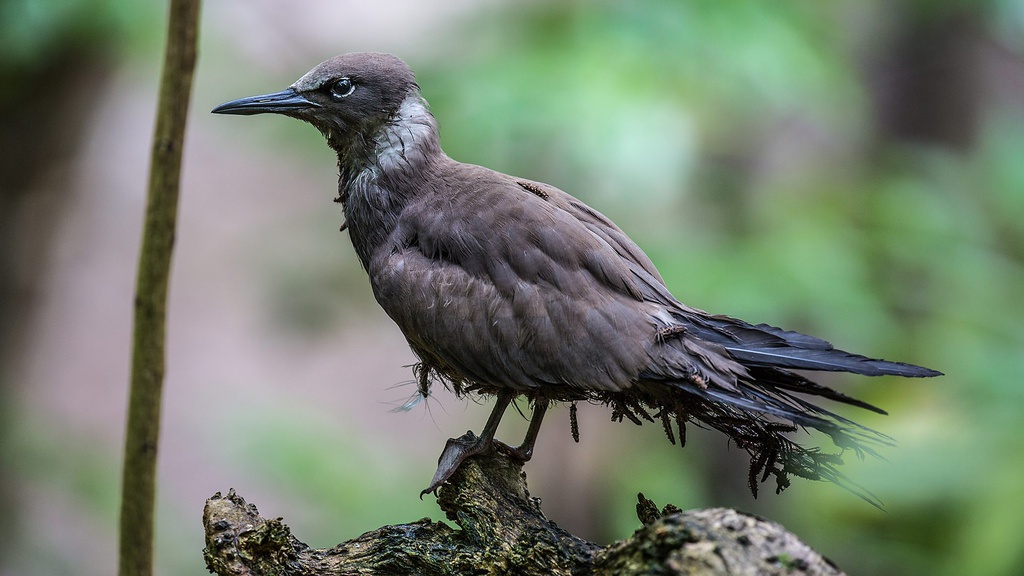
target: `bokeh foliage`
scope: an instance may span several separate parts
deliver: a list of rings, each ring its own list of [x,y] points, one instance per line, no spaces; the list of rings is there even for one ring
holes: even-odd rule
[[[614,218],[652,256],[673,292],[690,306],[819,334],[846,349],[936,367],[948,376],[927,382],[828,378],[891,412],[887,418],[849,413],[898,440],[887,461],[850,459],[847,472],[887,504],[884,515],[836,487],[800,481],[780,498],[765,493],[755,505],[743,493],[742,471],[716,461],[723,445],[718,437],[683,451],[668,446],[653,429],[606,478],[594,479],[609,511],[591,533],[618,539],[637,527],[631,499],[637,490],[684,507],[723,505],[754,509],[781,522],[853,574],[1018,574],[1024,572],[1024,519],[1024,252],[1024,8],[1018,0],[813,1],[489,2],[438,31],[431,55],[401,54],[413,67],[439,121],[445,150],[455,158],[557,185]],[[61,52],[91,45],[106,60],[148,67],[139,54],[160,45],[158,14],[143,4],[111,0],[101,3],[12,0],[0,5],[0,44],[8,93],[22,97],[44,83],[12,88]],[[289,424],[307,418],[300,407],[289,406],[260,434],[227,442],[254,473],[295,492],[358,491],[359,476],[326,459],[364,448],[341,445],[359,431],[315,418],[311,433]],[[80,441],[70,443],[26,418],[5,419],[4,460],[18,481],[52,486],[108,524],[117,480],[106,455]],[[342,297],[361,289],[354,263],[342,280],[336,270],[298,270],[312,250],[295,259],[285,252],[262,263],[281,284],[268,290],[268,306],[280,311],[288,330],[308,330],[310,339],[352,318]],[[336,505],[349,511],[348,533],[421,516],[394,501]],[[195,544],[173,532],[163,540],[157,558],[175,571],[197,569]],[[46,558],[45,534],[26,529],[18,545],[43,559],[32,565],[60,574],[72,564],[59,555]],[[423,473],[382,465],[365,474],[367,484],[391,477],[395,493],[413,494]],[[298,126],[286,134],[300,152],[322,144]],[[179,504],[163,500],[160,512],[177,522],[195,522]],[[335,442],[331,455],[312,449],[313,435]],[[312,539],[324,544],[340,527],[334,524]],[[940,79],[929,89],[912,88],[920,77]],[[925,109],[933,96],[951,107]],[[338,52],[365,47],[341,44]],[[722,478],[740,475],[735,487]]]

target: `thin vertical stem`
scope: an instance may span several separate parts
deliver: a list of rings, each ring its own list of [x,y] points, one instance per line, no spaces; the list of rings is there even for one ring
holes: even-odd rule
[[[152,149],[146,211],[135,294],[131,383],[126,434],[120,526],[119,576],[149,576],[153,571],[153,556],[156,465],[165,359],[165,329],[167,292],[176,223],[182,148],[193,74],[197,53],[198,24],[200,8],[200,0],[170,0],[168,34],[161,77]]]

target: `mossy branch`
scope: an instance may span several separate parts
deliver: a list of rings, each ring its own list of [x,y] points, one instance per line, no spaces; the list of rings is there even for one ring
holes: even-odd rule
[[[408,524],[382,527],[327,549],[313,549],[295,538],[281,519],[266,519],[232,490],[225,497],[218,493],[207,501],[203,517],[206,534],[205,559],[209,570],[223,576],[262,574],[287,574],[291,576],[378,575],[437,575],[480,574],[629,576],[642,574],[733,575],[839,575],[843,572],[777,524],[726,508],[682,512],[670,506],[660,510],[641,494],[637,513],[644,525],[628,538],[603,547],[571,535],[543,516],[539,499],[530,497],[521,465],[501,452],[468,459],[438,492],[438,505],[459,528],[425,518]]]
[[[153,138],[146,210],[135,294],[131,383],[126,434],[120,525],[119,575],[124,576],[148,576],[152,571],[156,463],[165,357],[165,327],[167,292],[176,223],[182,148],[194,67],[197,56],[197,43],[200,0],[172,0],[170,4],[168,34],[160,83],[155,129]]]

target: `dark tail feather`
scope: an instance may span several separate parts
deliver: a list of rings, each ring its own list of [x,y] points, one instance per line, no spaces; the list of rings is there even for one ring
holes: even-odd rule
[[[862,458],[866,456],[881,457],[875,448],[894,444],[891,438],[819,406],[804,396],[817,396],[884,413],[870,404],[854,399],[788,371],[772,367],[753,366],[750,370],[750,379],[740,380],[734,388],[728,389],[712,385],[703,387],[691,382],[649,376],[633,392],[640,392],[639,396],[633,395],[626,412],[638,413],[637,403],[656,408],[665,423],[667,413],[681,426],[687,421],[723,432],[750,455],[749,483],[752,492],[756,497],[758,484],[774,476],[778,493],[790,485],[790,476],[833,482],[875,506],[882,507],[878,499],[838,471],[844,452],[850,451]],[[816,430],[828,436],[839,449],[839,453],[830,453],[815,447],[802,447],[788,436],[799,429]],[[601,397],[607,402],[618,407],[616,397]]]
[[[840,392],[819,384],[792,372],[772,367],[762,367],[756,366],[749,369],[753,380],[763,384],[769,384],[775,387],[794,392],[823,397],[835,401],[854,406],[884,415],[888,414],[885,410],[864,401],[846,395]]]
[[[674,332],[686,346],[680,349],[692,365],[695,358],[705,360],[711,367],[696,369],[697,378],[675,369],[641,374],[636,386],[624,392],[595,392],[592,397],[613,405],[613,414],[627,415],[638,424],[650,408],[660,418],[672,441],[670,423],[673,419],[680,428],[680,438],[685,438],[683,427],[687,421],[725,433],[751,456],[749,479],[752,492],[756,497],[758,484],[774,475],[778,492],[788,487],[790,476],[831,481],[880,508],[879,500],[841,474],[838,469],[847,450],[862,458],[866,455],[880,457],[876,447],[893,444],[893,439],[817,405],[814,396],[885,414],[882,409],[814,382],[789,369],[850,372],[865,375],[896,375],[910,377],[938,376],[942,373],[918,366],[869,358],[835,349],[828,341],[764,324],[753,325],[725,316],[711,316],[682,308],[675,313],[680,329]],[[815,447],[802,447],[787,436],[801,429],[818,431],[830,437],[840,452],[829,453]],[[704,372],[714,373],[716,355],[726,356],[743,365],[745,371],[736,366],[731,379],[707,377]]]
[[[754,325],[726,316],[688,316],[684,319],[693,326],[695,335],[703,339],[720,344],[736,359],[746,365],[822,371],[837,371],[850,372],[869,376],[894,375],[906,377],[932,377],[942,375],[938,371],[910,364],[870,358],[836,349],[829,342],[797,332],[785,330],[765,324]]]

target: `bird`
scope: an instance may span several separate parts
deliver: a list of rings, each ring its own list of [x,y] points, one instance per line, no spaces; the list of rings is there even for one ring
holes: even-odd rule
[[[747,483],[756,498],[759,484],[774,476],[777,493],[790,485],[790,476],[835,482],[877,506],[876,498],[845,477],[838,467],[846,450],[877,455],[876,447],[892,439],[821,406],[822,399],[885,414],[882,409],[811,380],[804,372],[847,372],[869,376],[934,377],[942,374],[929,368],[848,353],[819,338],[765,324],[756,324],[687,306],[672,294],[650,258],[608,217],[555,186],[452,160],[441,148],[438,125],[408,64],[387,53],[353,52],[325,60],[282,91],[237,99],[217,106],[212,113],[237,115],[278,114],[305,121],[318,129],[338,158],[338,197],[348,234],[378,303],[399,328],[419,361],[414,368],[421,397],[437,382],[459,395],[473,394],[496,397],[480,436],[471,432],[447,441],[430,484],[421,494],[436,492],[468,458],[500,449],[523,463],[530,460],[543,418],[551,403],[569,403],[574,437],[579,438],[574,414],[577,401],[608,405],[615,420],[660,422],[670,442],[684,444],[687,423],[720,431],[751,456]],[[496,428],[509,405],[521,396],[534,408],[523,443],[513,448],[495,439]],[[790,433],[812,429],[830,437],[838,453],[800,445]]]

